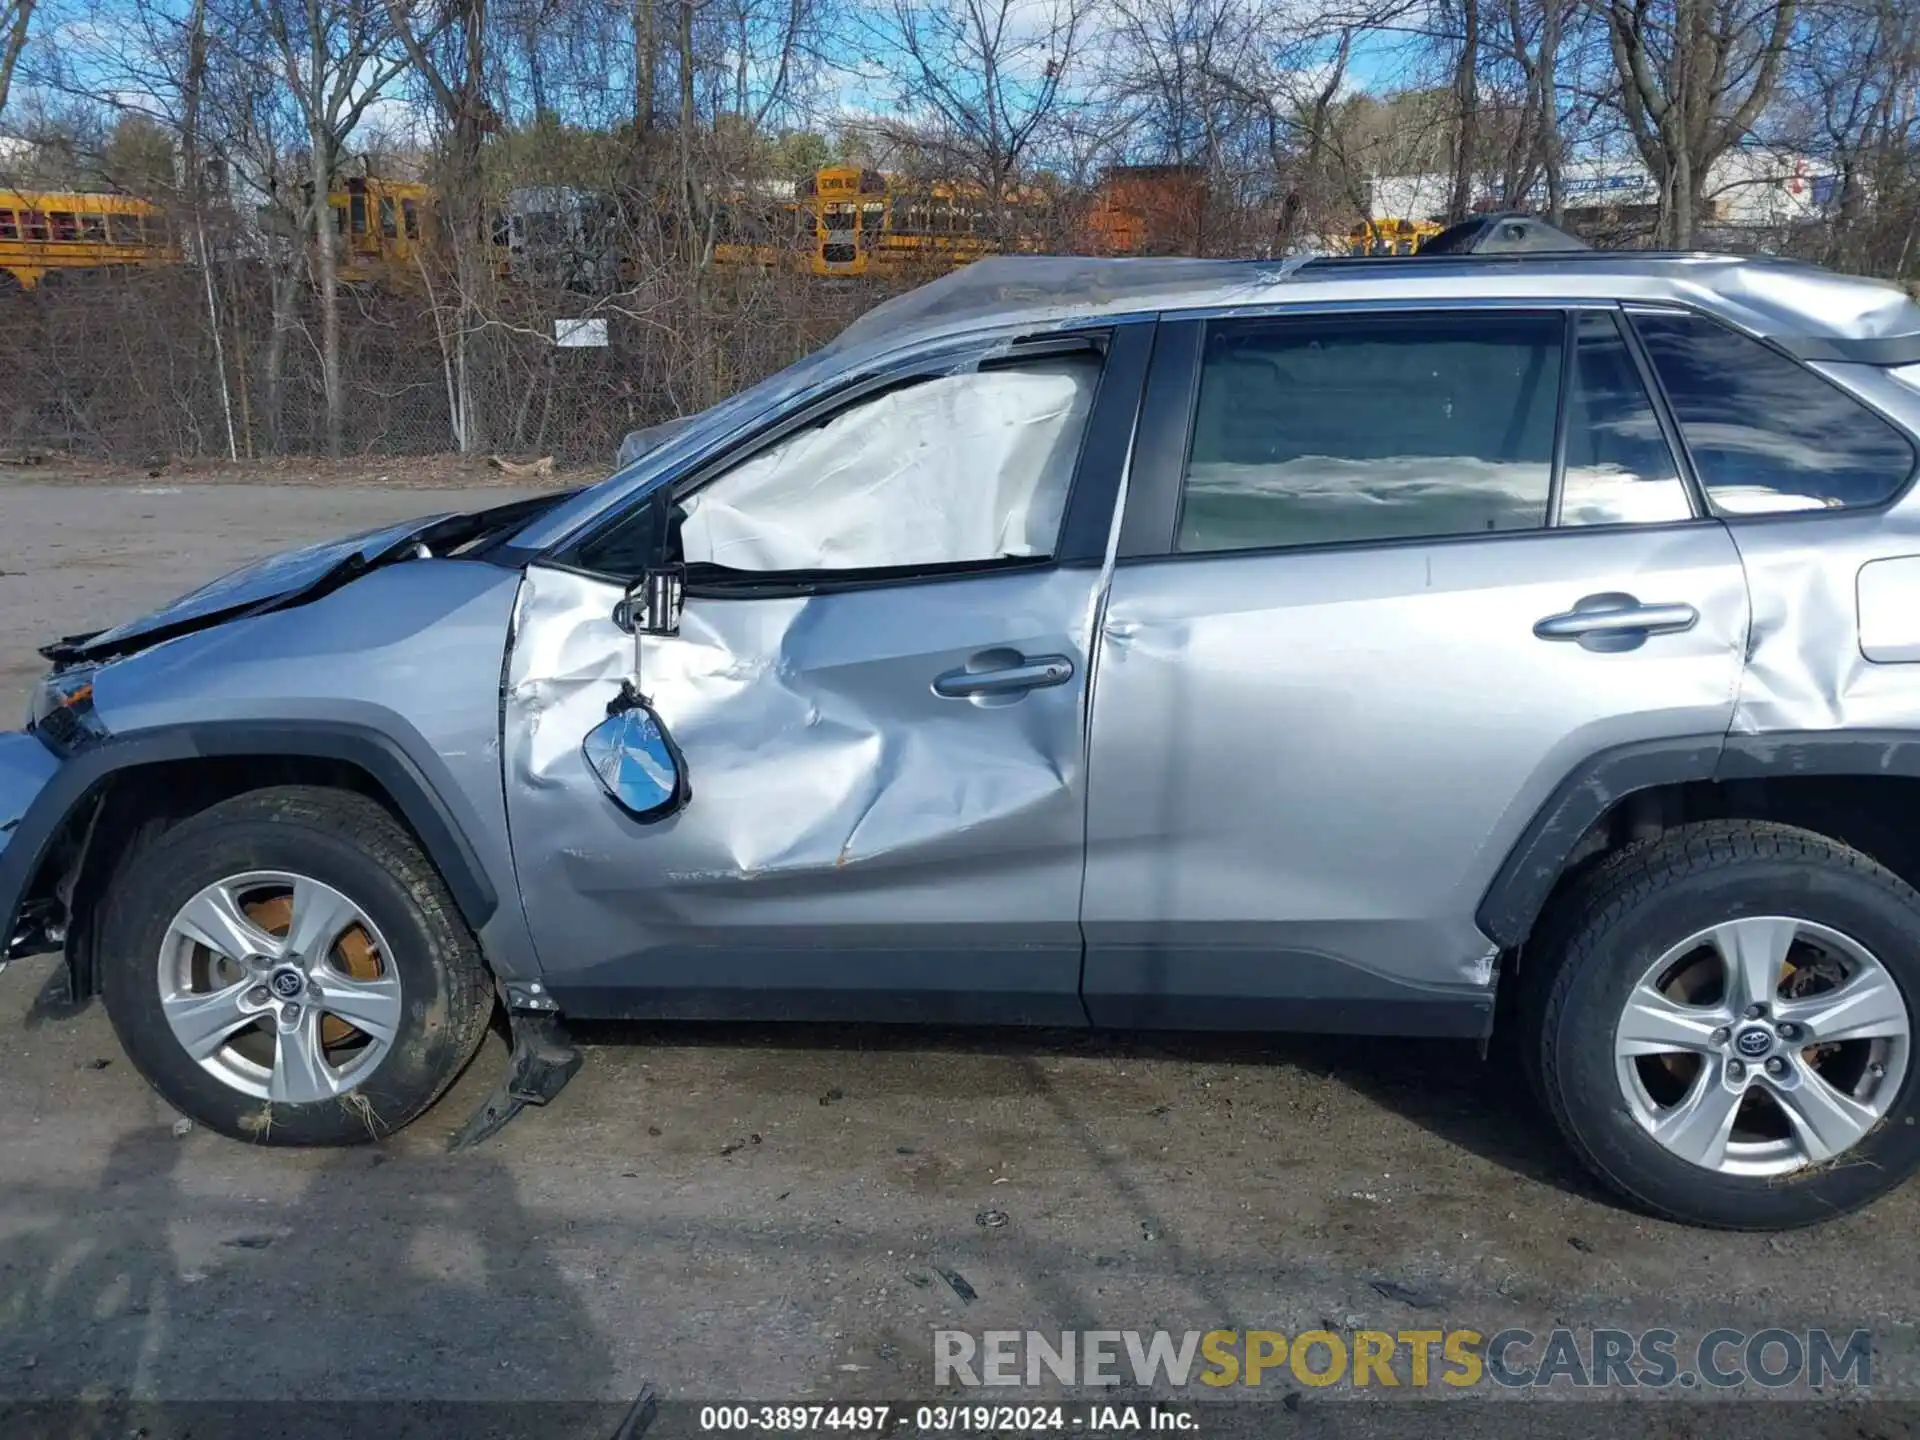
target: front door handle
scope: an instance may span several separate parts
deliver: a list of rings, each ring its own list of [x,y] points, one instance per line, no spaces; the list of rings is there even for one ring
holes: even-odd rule
[[[975,657],[969,666],[945,672],[933,681],[933,691],[942,697],[959,699],[1010,695],[1066,683],[1075,671],[1071,659],[1060,654],[1027,658],[1015,652],[991,651]]]
[[[1581,597],[1569,611],[1539,619],[1532,629],[1536,637],[1551,640],[1574,640],[1588,650],[1614,652],[1636,649],[1651,635],[1687,632],[1699,621],[1698,611],[1691,605],[1677,602],[1643,603],[1630,593],[1608,592]]]

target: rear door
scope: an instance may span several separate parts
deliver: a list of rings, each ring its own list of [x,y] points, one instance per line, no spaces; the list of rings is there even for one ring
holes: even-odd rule
[[[655,825],[636,823],[602,795],[579,750],[631,668],[635,642],[612,619],[625,586],[648,561],[648,506],[528,570],[508,677],[505,741],[510,823],[525,904],[550,989],[565,1009],[582,1014],[948,1019],[1081,1024],[1079,901],[1084,859],[1086,698],[1102,562],[1153,335],[1150,321],[897,373],[795,418],[715,467],[674,482],[688,591],[679,635],[644,639],[641,684],[679,744],[693,795],[683,811]]]
[[[1518,834],[1575,764],[1607,748],[1686,735],[1716,747],[1728,727],[1749,619],[1736,549],[1684,480],[1638,353],[1614,306],[1573,310],[1496,308],[1233,317],[1162,324],[1098,652],[1091,735],[1084,997],[1094,1023],[1481,1034],[1487,1024],[1494,945],[1475,926],[1475,907]]]

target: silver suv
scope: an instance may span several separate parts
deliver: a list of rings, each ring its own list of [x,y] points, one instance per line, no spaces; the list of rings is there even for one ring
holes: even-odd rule
[[[470,1059],[498,999],[514,1027],[511,1072],[465,1138],[552,1094],[577,1065],[564,1017],[729,1017],[1336,1031],[1489,1039],[1497,1011],[1572,1148],[1609,1184],[1647,1210],[1707,1225],[1762,1228],[1814,1222],[1879,1196],[1920,1162],[1913,1005],[1920,986],[1920,554],[1920,310],[1898,289],[1790,263],[1710,256],[1544,255],[1299,262],[991,260],[875,309],[819,354],[660,437],[597,487],[477,515],[445,516],[267,560],[121,628],[56,642],[25,733],[0,736],[0,912],[11,955],[63,947],[76,994],[100,993],[130,1057],[173,1106],[228,1135],[279,1145],[364,1141],[414,1120]]]

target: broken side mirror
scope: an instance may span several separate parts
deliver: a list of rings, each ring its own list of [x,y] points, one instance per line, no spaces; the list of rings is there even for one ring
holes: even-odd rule
[[[638,637],[645,635],[667,636],[678,635],[684,588],[684,565],[671,561],[677,550],[673,534],[675,515],[671,490],[662,484],[649,497],[650,560],[639,579],[631,584],[614,610],[613,619],[618,627],[636,637],[635,671],[638,675]]]
[[[640,823],[655,823],[680,811],[692,797],[685,759],[642,687],[643,636],[673,636],[679,632],[683,598],[683,566],[666,562],[666,538],[671,516],[671,495],[664,486],[651,498],[655,557],[638,581],[630,585],[612,615],[617,626],[634,637],[633,670],[607,707],[606,718],[591,730],[582,743],[582,755],[609,797],[627,814]]]
[[[619,628],[637,637],[643,635],[670,636],[679,634],[684,592],[684,567],[676,564],[650,569],[631,585],[615,607],[613,618]]]
[[[675,814],[689,802],[691,793],[685,761],[667,728],[631,678],[608,707],[607,718],[589,732],[581,746],[585,760],[611,799],[627,814],[641,823],[653,823]]]

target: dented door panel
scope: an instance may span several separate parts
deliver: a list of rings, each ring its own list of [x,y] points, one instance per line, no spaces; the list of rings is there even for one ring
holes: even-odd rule
[[[677,815],[640,825],[606,798],[580,748],[632,671],[635,640],[612,623],[620,586],[556,568],[531,567],[520,598],[505,703],[507,791],[519,880],[551,990],[575,1014],[849,1016],[1081,1023],[1079,905],[1084,833],[1084,740],[1087,652],[1100,574],[1094,566],[1023,570],[789,598],[688,598],[678,636],[645,638],[641,683],[683,754],[692,797]],[[1014,657],[1064,662],[1067,673],[1026,689],[940,694],[941,677],[1015,669]]]

